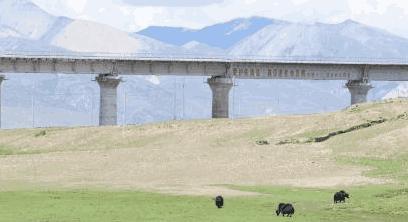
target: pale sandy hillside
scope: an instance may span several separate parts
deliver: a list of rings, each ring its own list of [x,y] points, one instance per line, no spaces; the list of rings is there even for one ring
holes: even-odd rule
[[[0,183],[1,187],[9,189],[20,186],[101,187],[157,190],[167,192],[209,194],[219,192],[220,188],[211,185],[229,184],[240,185],[290,185],[306,187],[325,187],[394,182],[383,178],[370,178],[362,175],[369,168],[341,163],[338,159],[362,157],[377,158],[390,158],[408,151],[406,136],[408,132],[408,100],[390,100],[386,101],[355,106],[341,112],[302,116],[288,116],[235,120],[208,120],[164,123],[144,126],[86,128],[7,130],[0,131]],[[328,136],[332,132],[343,133],[329,138],[323,142],[312,142]]]

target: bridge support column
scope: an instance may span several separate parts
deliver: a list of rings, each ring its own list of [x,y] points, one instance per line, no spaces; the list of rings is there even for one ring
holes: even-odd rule
[[[96,81],[98,82],[100,89],[100,99],[99,122],[99,126],[117,125],[117,88],[122,79],[115,75],[103,74],[96,77]]]
[[[213,77],[208,79],[208,83],[212,91],[212,118],[228,118],[229,116],[229,93],[231,89],[233,86],[233,82],[231,78],[223,77]]]
[[[367,81],[357,80],[350,80],[346,85],[346,86],[349,90],[351,94],[351,105],[368,102],[367,101],[367,97],[369,90],[371,90],[373,88],[371,84]]]
[[[2,83],[5,79],[5,76],[4,75],[0,75],[0,130],[2,127],[2,114],[1,116],[2,112],[2,107],[1,92],[1,87]]]

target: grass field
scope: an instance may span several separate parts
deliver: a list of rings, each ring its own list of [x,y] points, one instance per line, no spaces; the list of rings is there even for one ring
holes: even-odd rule
[[[408,100],[393,100],[352,107],[340,112],[316,115],[277,117],[237,120],[198,121],[174,122],[142,126],[90,128],[15,130],[0,131],[0,222],[29,221],[41,222],[80,221],[267,221],[407,221],[408,215],[408,106]],[[302,142],[379,119],[387,119],[384,123],[333,137],[322,143],[306,143]],[[292,202],[297,212],[293,218],[276,217],[274,210],[279,202]],[[346,189],[352,195],[346,204],[332,205],[333,192]],[[226,199],[224,209],[217,210],[212,199],[216,194],[223,194]],[[268,141],[266,145],[257,145],[258,140]],[[278,145],[280,141],[289,141],[288,145]]]
[[[6,192],[0,193],[0,221],[8,222],[17,221],[92,221],[98,222],[123,221],[200,221],[204,222],[211,221],[260,221],[308,221],[312,222],[319,221],[376,221],[381,222],[386,221],[405,222],[408,215],[408,189],[401,187],[379,186],[349,188],[352,196],[346,204],[332,205],[332,198],[334,189],[310,189],[258,187],[246,187],[241,189],[259,192],[266,195],[251,197],[234,197],[225,199],[225,209],[216,209],[212,200],[208,197],[170,196],[168,195],[121,191],[116,192],[100,191],[60,191]],[[297,212],[293,218],[287,218],[277,217],[274,212],[276,205],[281,201],[293,202]]]

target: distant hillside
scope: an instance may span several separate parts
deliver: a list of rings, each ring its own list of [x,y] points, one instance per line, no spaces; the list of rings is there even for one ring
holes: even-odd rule
[[[210,26],[197,30],[178,27],[167,27],[151,26],[137,33],[171,44],[181,46],[189,42],[195,41],[219,48],[226,49],[231,47],[241,40],[255,33],[266,26],[276,24],[284,24],[287,22],[260,17],[253,17],[249,18],[241,18],[232,20],[228,22],[218,24]]]
[[[127,33],[106,25],[88,21],[70,19],[65,17],[58,17],[49,14],[28,0],[2,0],[0,3],[0,50],[7,51],[49,52],[60,51],[91,52],[118,53],[164,53],[169,52],[176,53],[180,49],[144,36],[136,35],[131,36]]]
[[[408,40],[386,32],[382,30],[371,27],[349,20],[342,23],[330,25],[328,24],[299,24],[271,25],[266,27],[238,43],[229,50],[232,55],[250,55],[280,57],[303,57],[326,58],[399,58],[406,58],[408,54]]]

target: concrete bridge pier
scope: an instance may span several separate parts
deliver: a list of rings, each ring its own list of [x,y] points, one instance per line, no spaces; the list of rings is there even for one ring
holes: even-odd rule
[[[216,76],[218,77],[212,77],[208,79],[208,83],[212,91],[212,118],[229,118],[229,93],[231,89],[233,86],[233,82],[231,78],[225,77],[220,77]]]
[[[346,85],[346,86],[349,90],[351,94],[351,105],[368,102],[367,101],[367,97],[369,90],[371,90],[373,88],[369,81],[359,80],[350,80]]]
[[[0,130],[2,127],[2,114],[1,116],[2,111],[2,107],[1,92],[1,87],[2,83],[5,79],[5,76],[4,75],[0,75]]]
[[[99,122],[99,126],[117,125],[117,88],[122,79],[116,75],[106,74],[102,74],[96,77],[96,81],[98,82],[100,89],[100,103]]]

